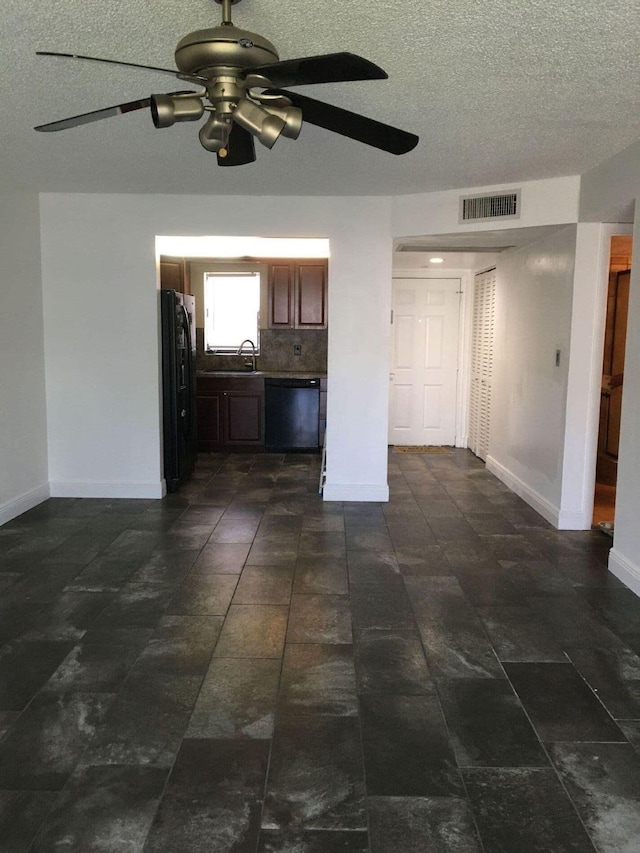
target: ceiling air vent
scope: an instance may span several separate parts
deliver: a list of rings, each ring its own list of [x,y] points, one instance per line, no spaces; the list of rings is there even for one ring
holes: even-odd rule
[[[486,195],[480,194],[460,198],[460,223],[492,220],[499,219],[517,219],[520,215],[520,190]]]

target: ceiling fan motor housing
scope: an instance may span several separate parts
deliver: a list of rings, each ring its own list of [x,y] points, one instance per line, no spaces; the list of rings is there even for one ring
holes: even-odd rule
[[[257,34],[238,28],[233,25],[223,25],[217,27],[195,31],[182,38],[176,47],[175,54],[175,62],[181,72],[191,74],[202,74],[206,69],[221,67],[247,69],[280,61],[279,56],[273,44],[265,38]]]

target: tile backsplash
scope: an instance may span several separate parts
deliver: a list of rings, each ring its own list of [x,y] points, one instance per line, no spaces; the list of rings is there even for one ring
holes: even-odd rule
[[[257,370],[273,370],[327,373],[327,348],[328,334],[327,330],[306,329],[261,329],[260,334],[260,353],[257,357]],[[197,370],[225,370],[242,369],[247,356],[223,355],[215,355],[204,352],[204,329],[196,328],[197,348]],[[301,355],[294,355],[294,345],[300,345]]]

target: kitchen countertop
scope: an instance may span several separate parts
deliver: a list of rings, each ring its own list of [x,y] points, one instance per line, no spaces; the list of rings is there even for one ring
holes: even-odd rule
[[[281,371],[259,370],[254,372],[245,370],[232,371],[230,370],[201,370],[195,375],[205,377],[226,376],[239,377],[243,376],[252,377],[277,378],[300,378],[304,379],[313,378],[321,378],[326,376],[326,371],[316,372],[288,371]]]

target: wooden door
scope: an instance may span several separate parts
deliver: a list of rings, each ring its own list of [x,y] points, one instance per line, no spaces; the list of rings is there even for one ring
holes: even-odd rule
[[[392,298],[393,307],[389,441],[393,445],[454,445],[456,436],[456,416],[460,299],[460,279],[407,279],[394,279]]]
[[[601,401],[598,466],[598,479],[604,483],[615,484],[619,444],[627,325],[630,276],[630,269],[615,274],[610,283],[603,366],[603,385]]]

